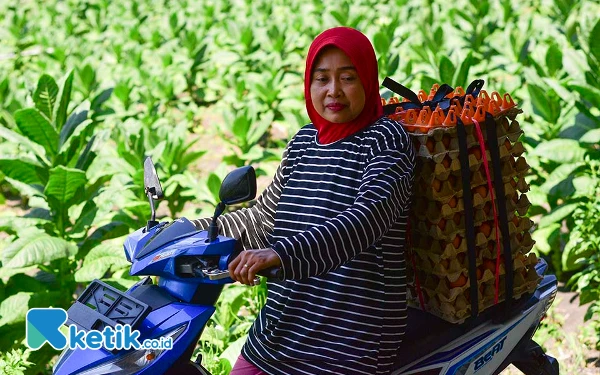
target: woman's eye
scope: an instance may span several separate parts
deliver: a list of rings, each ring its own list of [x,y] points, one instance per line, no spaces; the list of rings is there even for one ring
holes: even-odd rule
[[[345,81],[352,81],[356,79],[356,77],[352,76],[342,76],[341,79]]]

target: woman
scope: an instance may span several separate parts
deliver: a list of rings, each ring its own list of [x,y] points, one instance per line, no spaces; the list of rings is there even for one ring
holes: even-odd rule
[[[282,267],[284,280],[268,282],[268,299],[253,326],[232,374],[388,374],[397,357],[405,326],[406,310],[404,243],[413,179],[414,152],[407,133],[395,122],[383,116],[379,88],[377,62],[373,48],[366,36],[354,29],[339,27],[322,32],[311,44],[306,62],[305,81],[306,108],[312,123],[302,128],[288,144],[273,181],[259,197],[255,206],[219,218],[223,234],[240,238],[246,250],[230,264],[229,269],[232,278],[250,286],[257,271],[274,266]],[[197,225],[206,227],[208,221],[204,220]]]

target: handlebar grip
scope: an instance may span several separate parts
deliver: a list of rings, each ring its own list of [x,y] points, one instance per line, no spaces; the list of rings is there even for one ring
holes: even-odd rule
[[[282,280],[283,274],[281,267],[270,267],[257,273],[258,275],[263,276],[270,280]]]

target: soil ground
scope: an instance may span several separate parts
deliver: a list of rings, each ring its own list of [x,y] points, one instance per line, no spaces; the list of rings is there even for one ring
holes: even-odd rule
[[[547,335],[537,335],[539,341],[539,337],[547,338],[543,343],[539,342],[545,350],[547,354],[552,356],[558,360],[560,368],[560,374],[571,374],[585,375],[600,374],[600,352],[594,349],[594,344],[597,339],[592,328],[591,322],[584,322],[584,317],[588,306],[580,306],[577,293],[571,292],[561,284],[555,301],[549,315],[549,319],[557,330]],[[523,373],[511,365],[501,374],[506,375],[519,375]]]

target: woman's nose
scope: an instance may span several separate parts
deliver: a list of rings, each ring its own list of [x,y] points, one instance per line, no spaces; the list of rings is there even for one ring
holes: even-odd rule
[[[328,94],[329,96],[334,97],[339,97],[341,94],[341,89],[340,82],[337,80],[331,80],[329,87]]]

